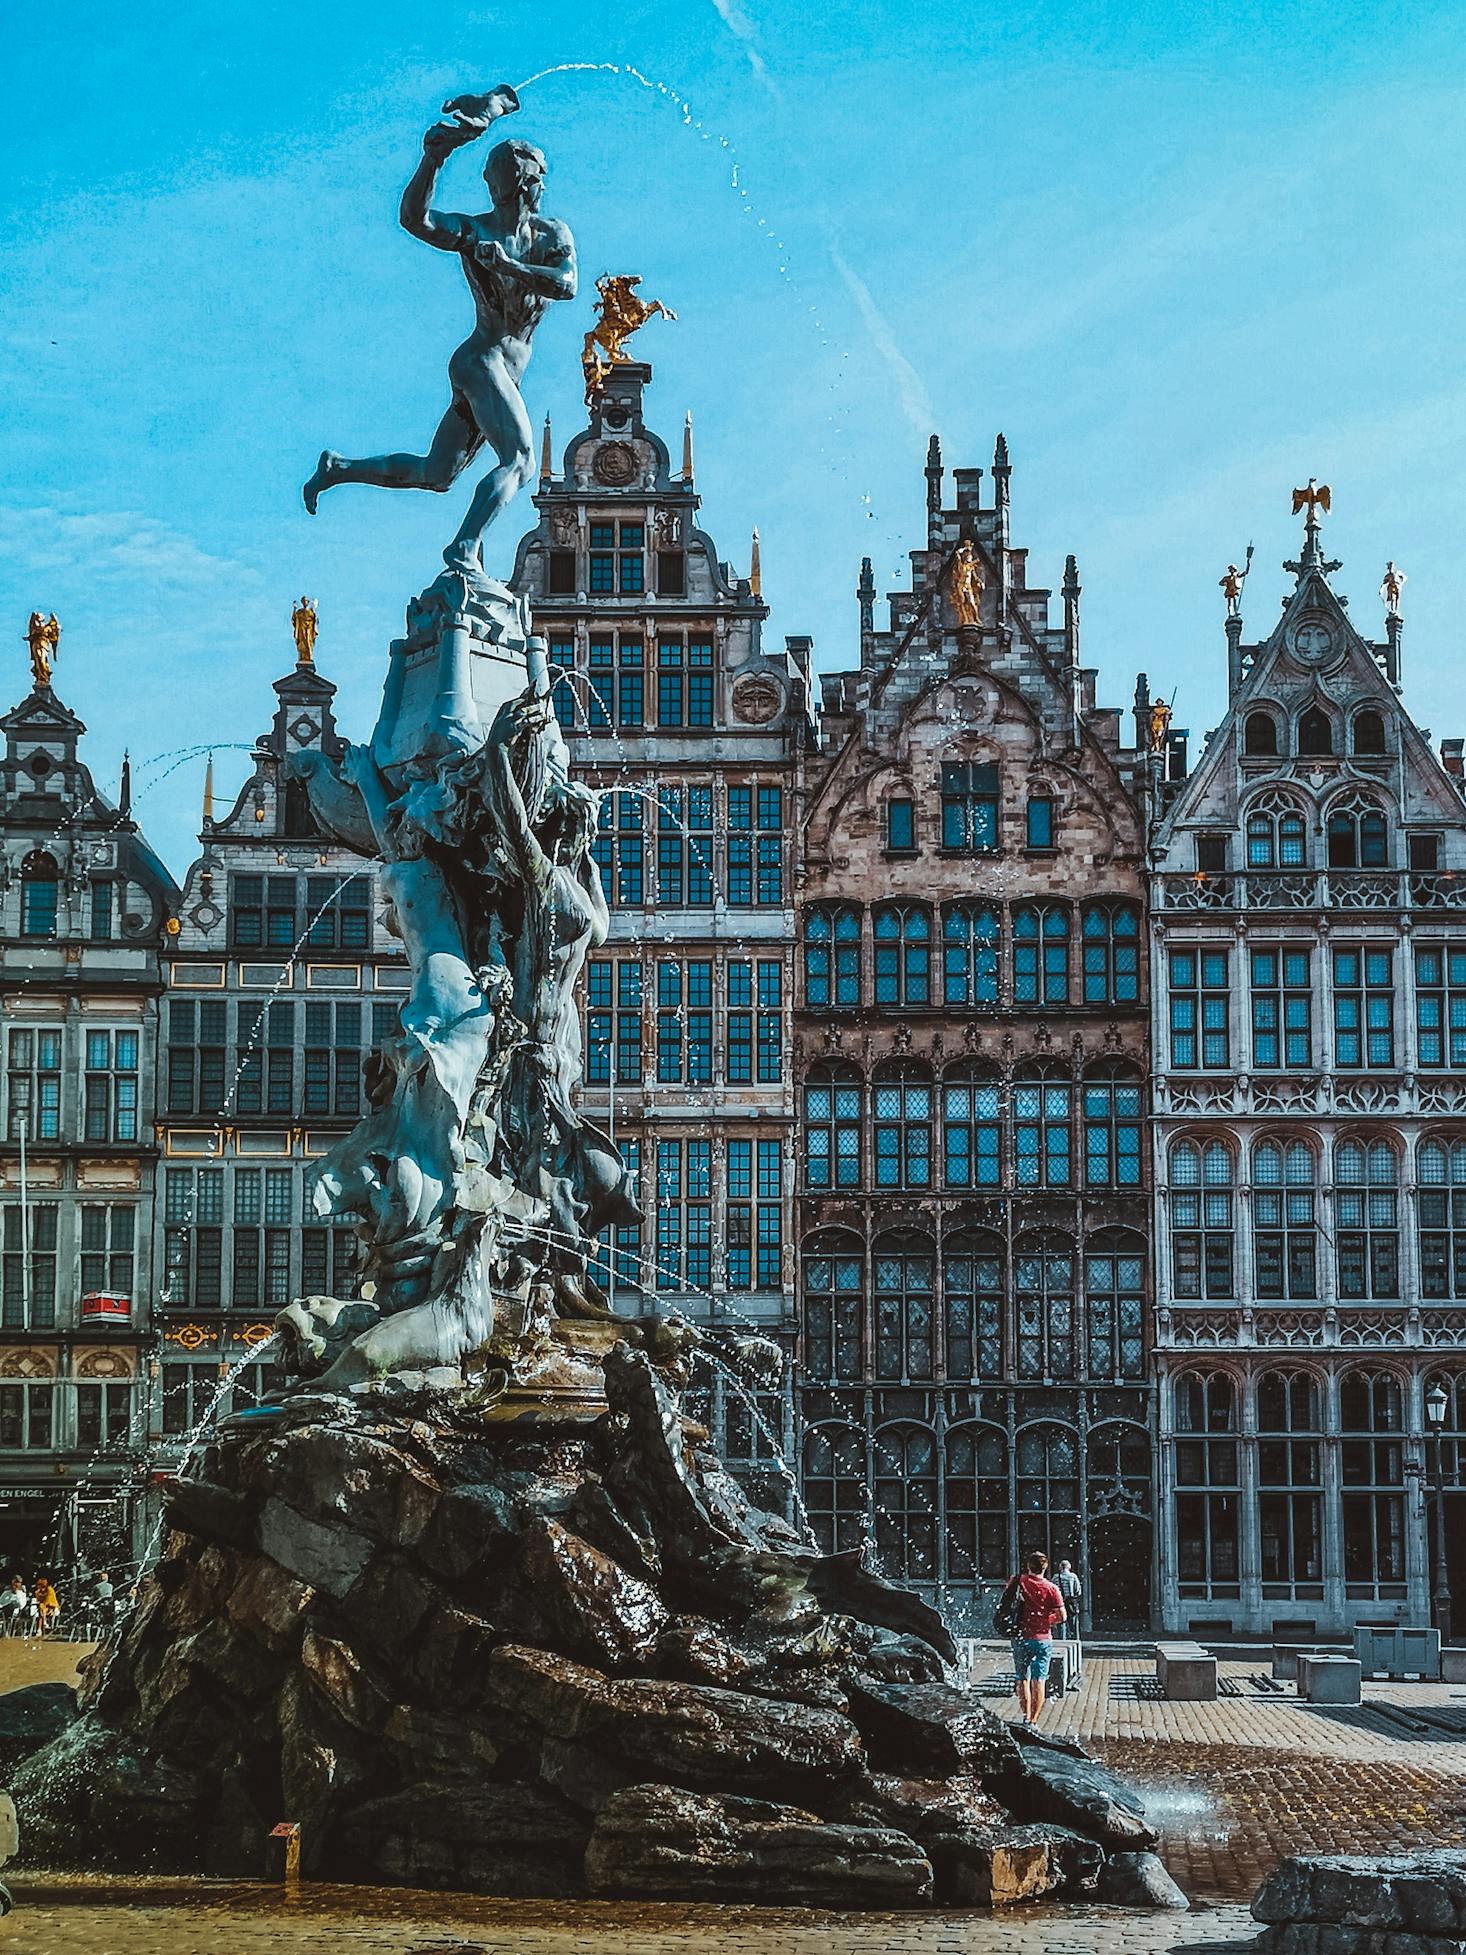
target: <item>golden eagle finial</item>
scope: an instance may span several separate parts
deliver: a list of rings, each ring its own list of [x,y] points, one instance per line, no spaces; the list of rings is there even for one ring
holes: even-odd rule
[[[1310,477],[1306,487],[1294,489],[1292,493],[1292,513],[1295,515],[1307,507],[1310,524],[1316,519],[1316,511],[1329,512],[1331,508],[1331,490],[1328,484],[1318,484],[1316,478]]]

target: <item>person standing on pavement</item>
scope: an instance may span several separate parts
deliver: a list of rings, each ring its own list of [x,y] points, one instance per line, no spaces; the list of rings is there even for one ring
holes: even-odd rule
[[[1060,1559],[1057,1565],[1055,1583],[1064,1601],[1066,1610],[1066,1621],[1058,1626],[1056,1633],[1058,1638],[1064,1640],[1073,1640],[1078,1634],[1082,1586],[1068,1559]]]
[[[1012,1645],[1018,1703],[1023,1725],[1032,1727],[1042,1710],[1052,1654],[1053,1629],[1067,1620],[1065,1601],[1058,1587],[1047,1578],[1048,1557],[1037,1550],[1026,1557],[1024,1567],[1008,1586],[1016,1591],[1018,1629]]]

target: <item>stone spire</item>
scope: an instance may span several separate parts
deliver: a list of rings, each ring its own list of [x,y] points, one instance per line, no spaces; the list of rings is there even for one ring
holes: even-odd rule
[[[549,484],[553,476],[551,418],[547,411],[544,419],[540,468],[540,484],[542,488]]]
[[[119,815],[124,818],[130,817],[132,789],[130,758],[129,750],[125,749],[122,764],[119,791]]]
[[[875,590],[872,561],[868,555],[862,558],[857,591],[859,606],[860,629],[863,636],[874,632],[874,612]]]
[[[212,751],[207,758],[202,807],[202,826],[205,831],[212,827],[214,819],[214,767]]]
[[[693,419],[691,409],[686,411],[683,435],[683,444],[681,478],[684,483],[692,484],[694,474],[693,447]]]
[[[756,525],[752,533],[751,564],[749,581],[752,595],[757,598],[761,598],[761,561],[759,532]]]

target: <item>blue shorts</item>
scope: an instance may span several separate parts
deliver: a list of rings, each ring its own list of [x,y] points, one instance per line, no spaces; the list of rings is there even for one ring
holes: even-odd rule
[[[1044,1682],[1049,1672],[1053,1646],[1049,1639],[1021,1639],[1013,1641],[1012,1648],[1016,1680],[1022,1681]]]

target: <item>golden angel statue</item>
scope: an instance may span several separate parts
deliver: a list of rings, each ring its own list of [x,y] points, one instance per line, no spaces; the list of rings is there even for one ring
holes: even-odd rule
[[[310,665],[313,661],[313,651],[318,629],[318,614],[313,600],[303,595],[292,611],[291,620],[300,665]]]
[[[49,687],[54,662],[59,656],[59,640],[61,628],[55,615],[46,616],[34,611],[29,618],[26,636],[30,651],[34,686]]]
[[[1155,701],[1150,705],[1148,726],[1150,753],[1160,755],[1165,751],[1173,709],[1171,705],[1162,701]]]
[[[1380,587],[1380,594],[1385,603],[1387,613],[1392,616],[1399,616],[1404,582],[1408,581],[1406,574],[1398,570],[1391,559],[1387,564],[1383,582]]]
[[[976,547],[970,538],[963,538],[955,551],[949,571],[949,592],[958,627],[976,627],[980,622],[980,605],[985,583],[981,563]]]
[[[659,315],[673,322],[678,316],[660,300],[643,301],[634,294],[642,279],[636,275],[605,275],[597,280],[597,323],[584,338],[582,360],[588,405],[594,401],[603,388],[613,366],[630,363],[624,349],[625,342],[652,317]]]

